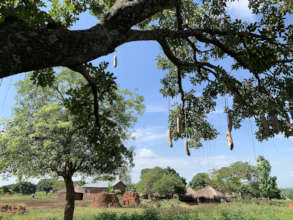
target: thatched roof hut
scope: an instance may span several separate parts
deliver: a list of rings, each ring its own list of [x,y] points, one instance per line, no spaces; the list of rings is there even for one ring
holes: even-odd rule
[[[225,201],[225,195],[222,193],[216,190],[210,186],[208,186],[200,190],[196,191],[190,188],[187,188],[187,192],[186,193],[187,195],[191,195],[193,198],[199,202],[219,202],[224,199]]]

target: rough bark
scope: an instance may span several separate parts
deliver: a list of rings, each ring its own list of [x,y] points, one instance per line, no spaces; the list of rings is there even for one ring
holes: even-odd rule
[[[132,26],[152,16],[163,9],[170,8],[175,5],[176,0],[117,0],[103,21],[88,30],[83,30],[71,31],[61,27],[54,29],[47,28],[43,29],[34,29],[28,26],[23,22],[17,19],[10,20],[5,20],[0,26],[0,78],[6,77],[12,75],[23,72],[35,70],[49,67],[62,66],[73,66],[93,60],[101,56],[106,55],[114,51],[116,47],[128,41],[128,32]]]
[[[73,217],[75,205],[74,189],[74,185],[72,180],[72,176],[65,176],[64,179],[66,187],[66,203],[64,211],[64,220],[73,220]]]

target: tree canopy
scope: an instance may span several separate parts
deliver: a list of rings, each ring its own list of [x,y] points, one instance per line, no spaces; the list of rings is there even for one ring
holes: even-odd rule
[[[280,190],[278,189],[276,181],[277,181],[277,177],[275,176],[270,176],[271,168],[271,166],[268,160],[266,160],[263,156],[259,156],[257,159],[257,161],[258,163],[256,168],[258,176],[259,186],[259,190],[260,194],[262,197],[271,198],[276,198],[280,197]]]
[[[201,141],[216,138],[217,132],[206,119],[207,115],[215,110],[217,97],[227,95],[232,98],[233,104],[226,108],[234,128],[239,128],[243,119],[254,118],[258,127],[256,135],[259,140],[263,140],[282,132],[287,137],[292,135],[292,118],[293,112],[292,97],[292,67],[293,57],[292,41],[293,31],[292,24],[286,20],[293,12],[293,1],[259,0],[249,0],[249,7],[257,19],[251,23],[230,17],[227,8],[228,0],[106,0],[76,0],[72,1],[66,0],[32,0],[22,1],[4,0],[0,4],[0,78],[28,71],[34,71],[38,82],[51,82],[54,75],[51,68],[58,66],[68,67],[82,74],[92,88],[94,111],[98,126],[100,115],[97,100],[100,92],[94,82],[101,79],[87,74],[94,70],[88,67],[88,62],[111,53],[119,46],[126,43],[145,40],[159,42],[164,54],[157,57],[159,68],[169,71],[162,81],[163,86],[161,92],[166,97],[181,97],[181,103],[174,103],[170,113],[169,122],[172,139],[188,138],[190,147],[198,147],[202,145]],[[69,30],[84,11],[99,19],[98,23],[87,30]],[[176,132],[177,117],[182,126],[182,132]],[[222,65],[228,60],[233,61],[230,67]],[[185,87],[188,83],[192,87]]]
[[[248,163],[249,162],[243,162],[239,161],[234,163],[233,162],[230,166],[219,168],[221,169],[214,169],[211,174],[211,178],[213,186],[215,186],[218,190],[231,193],[232,192],[238,193],[242,193],[247,195],[252,194],[252,191],[255,192],[253,189],[258,189],[253,187],[258,187],[258,185],[254,183],[258,182],[257,181],[257,177],[256,168]],[[253,196],[259,196],[255,194],[254,194]]]
[[[35,193],[37,189],[37,186],[34,184],[30,182],[28,182],[22,181],[24,182],[19,182],[15,184],[5,185],[0,187],[0,192],[3,193],[13,193],[30,194]]]
[[[52,190],[53,190],[53,186],[56,181],[55,179],[43,179],[39,180],[39,181],[36,186],[36,190],[39,191],[43,191],[48,193],[49,192]]]
[[[195,190],[199,190],[209,185],[211,185],[211,180],[208,174],[206,173],[199,173],[195,175],[192,179],[189,184],[190,187]]]
[[[103,91],[103,86],[98,87],[103,93],[99,102],[99,107],[101,127],[97,130],[92,109],[91,98],[91,89],[81,75],[65,69],[59,73],[55,73],[57,80],[49,87],[36,87],[34,83],[34,74],[28,74],[24,80],[17,83],[18,94],[16,98],[17,102],[14,112],[14,117],[4,125],[4,131],[0,137],[0,172],[10,175],[39,177],[49,175],[63,177],[67,191],[66,198],[70,207],[74,209],[74,191],[72,178],[74,174],[93,177],[103,174],[116,174],[127,164],[132,166],[132,151],[127,148],[124,143],[129,137],[129,129],[136,120],[136,115],[143,110],[143,97],[126,90],[120,92],[112,82],[112,75],[103,71],[107,65],[103,64],[98,70],[105,78],[98,82],[107,87],[107,91]],[[66,207],[64,219],[72,219],[71,214]],[[72,99],[76,95],[76,99]]]
[[[136,184],[136,188],[137,192],[138,192],[145,195],[148,194],[157,193],[161,195],[162,196],[169,196],[176,193],[181,193],[179,194],[185,193],[185,190],[186,180],[179,175],[175,170],[169,167],[165,168],[155,167],[151,169],[147,168],[141,170],[141,174],[140,181]]]

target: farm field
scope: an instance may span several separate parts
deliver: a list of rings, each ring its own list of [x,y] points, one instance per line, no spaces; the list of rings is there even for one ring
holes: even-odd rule
[[[288,206],[291,202],[290,201],[278,200],[267,201],[263,200],[249,200],[233,201],[228,203],[216,204],[209,204],[191,205],[180,202],[176,200],[162,200],[157,202],[143,201],[141,206],[137,208],[122,208],[98,209],[90,207],[91,201],[76,201],[75,220],[90,220],[105,219],[109,220],[116,219],[134,219],[151,219],[155,220],[166,219],[174,219],[179,220],[183,219],[192,220],[262,220],[288,220],[293,219],[293,209],[289,209]],[[19,199],[21,196],[15,197],[19,200],[13,200],[11,195],[5,197],[1,197],[0,204],[5,203],[23,205],[27,208],[27,212],[24,214],[13,214],[1,213],[0,216],[4,216],[4,220],[58,220],[63,218],[63,209],[66,202],[55,199],[49,199],[45,200],[39,199]]]

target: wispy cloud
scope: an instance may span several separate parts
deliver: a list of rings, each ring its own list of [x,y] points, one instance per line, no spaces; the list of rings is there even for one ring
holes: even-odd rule
[[[197,156],[185,157],[186,156],[180,157],[174,157],[162,156],[155,153],[149,149],[143,148],[138,150],[137,154],[134,159],[135,166],[132,172],[133,181],[135,182],[139,181],[140,175],[141,170],[145,168],[152,168],[156,166],[165,167],[169,166],[173,168],[189,181],[190,181],[195,174],[199,172],[207,172],[212,169],[217,168],[228,165],[234,162],[241,160],[242,159],[234,157],[224,155],[201,157]]]
[[[131,138],[133,138],[136,143],[140,143],[154,141],[161,140],[166,138],[166,132],[164,128],[160,127],[149,127],[147,128],[138,128],[131,134]]]

